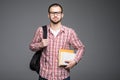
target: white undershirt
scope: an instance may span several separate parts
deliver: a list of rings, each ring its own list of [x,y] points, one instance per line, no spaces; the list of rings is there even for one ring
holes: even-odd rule
[[[50,28],[50,30],[53,34],[55,37],[56,37],[60,30],[61,29],[54,31],[56,30],[54,30]]]

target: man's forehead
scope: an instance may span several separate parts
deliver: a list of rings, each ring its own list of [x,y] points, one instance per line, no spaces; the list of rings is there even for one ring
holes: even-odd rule
[[[52,6],[50,9],[50,11],[61,11],[61,8],[58,6]]]

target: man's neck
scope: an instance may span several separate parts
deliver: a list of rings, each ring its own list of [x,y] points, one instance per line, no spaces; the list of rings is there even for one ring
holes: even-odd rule
[[[52,30],[56,31],[60,29],[62,25],[61,23],[56,24],[52,24],[51,22],[50,26]]]

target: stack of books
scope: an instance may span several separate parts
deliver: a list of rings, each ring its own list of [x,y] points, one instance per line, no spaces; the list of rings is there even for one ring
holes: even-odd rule
[[[74,50],[61,49],[59,51],[59,66],[65,66],[69,63],[64,62],[67,61],[72,60],[76,57],[75,56]]]

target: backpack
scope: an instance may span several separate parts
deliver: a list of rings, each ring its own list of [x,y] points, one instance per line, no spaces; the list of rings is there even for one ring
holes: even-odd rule
[[[40,59],[42,52],[44,48],[43,48],[40,50],[36,51],[32,57],[31,62],[30,60],[29,66],[32,71],[36,71],[37,73],[38,74],[39,74],[40,66]],[[46,39],[47,39],[47,26],[45,25],[46,26],[42,26],[43,32],[43,38]]]

